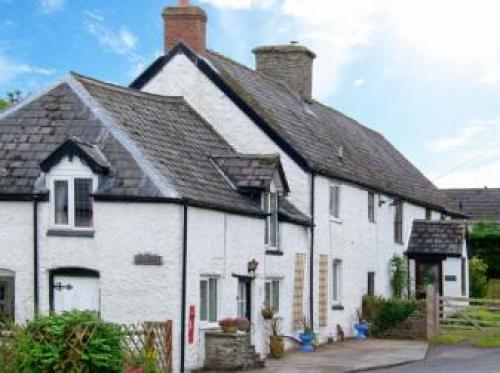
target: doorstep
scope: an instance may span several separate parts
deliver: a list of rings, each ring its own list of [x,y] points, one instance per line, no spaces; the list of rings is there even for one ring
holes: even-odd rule
[[[253,372],[271,372],[275,373],[294,372],[351,372],[378,369],[401,365],[425,359],[429,345],[425,341],[368,339],[364,341],[349,340],[319,347],[314,353],[287,352],[283,359],[267,359],[265,368]]]

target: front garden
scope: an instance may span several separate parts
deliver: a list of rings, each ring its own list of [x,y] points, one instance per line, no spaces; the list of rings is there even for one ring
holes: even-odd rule
[[[127,326],[103,322],[95,313],[74,311],[59,315],[41,316],[22,327],[12,325],[7,329],[4,325],[0,343],[0,366],[3,372],[9,373],[26,372],[114,372],[147,373],[168,372],[170,368],[170,356],[166,356],[171,338],[171,323],[144,323]]]

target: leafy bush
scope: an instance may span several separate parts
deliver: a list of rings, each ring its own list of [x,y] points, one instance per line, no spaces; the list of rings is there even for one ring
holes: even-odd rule
[[[393,290],[393,294],[395,298],[402,298],[404,290],[407,284],[407,268],[405,260],[401,255],[394,254],[391,259],[391,285]]]
[[[486,296],[488,289],[488,283],[486,274],[488,269],[487,264],[480,258],[475,257],[470,260],[469,265],[470,296],[473,298],[483,298]]]
[[[370,323],[371,333],[376,336],[383,336],[384,333],[407,319],[418,307],[418,302],[414,300],[392,299],[385,299],[381,297],[377,297],[365,296],[363,299],[363,317]]]
[[[123,334],[119,326],[103,322],[94,312],[87,312],[75,311],[56,315],[39,317],[32,321],[22,330],[18,334],[15,339],[15,345],[17,353],[17,363],[21,371],[31,371],[50,372],[54,371],[103,372],[121,372],[123,368],[124,356],[121,343]]]
[[[480,221],[472,225],[469,235],[470,244],[473,254],[484,261],[488,267],[486,274],[488,278],[500,278],[500,225],[498,222]]]

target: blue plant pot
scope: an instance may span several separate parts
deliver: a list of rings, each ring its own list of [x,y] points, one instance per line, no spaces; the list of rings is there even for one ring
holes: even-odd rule
[[[299,350],[299,351],[308,353],[314,351],[314,348],[312,344],[313,336],[312,334],[305,334],[301,333],[303,334],[299,334],[299,338],[301,342],[301,346]]]

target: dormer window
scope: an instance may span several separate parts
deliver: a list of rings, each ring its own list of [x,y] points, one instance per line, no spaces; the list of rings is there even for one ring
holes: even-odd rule
[[[277,193],[273,192],[263,193],[263,207],[265,212],[269,214],[266,219],[266,223],[265,242],[266,246],[270,249],[279,249],[279,235],[278,212],[278,197]]]
[[[93,191],[93,178],[71,177],[66,177],[62,178],[56,177],[53,182],[53,204],[54,218],[53,222],[55,226],[69,228],[93,228],[93,208],[91,195]]]

